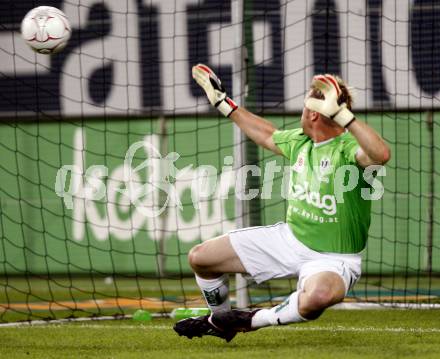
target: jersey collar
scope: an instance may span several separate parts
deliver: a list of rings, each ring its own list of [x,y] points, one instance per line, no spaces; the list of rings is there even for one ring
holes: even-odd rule
[[[322,146],[331,142],[337,138],[346,134],[348,131],[346,128],[345,131],[341,134],[335,137],[319,142],[314,142],[313,145],[314,147],[318,147]]]

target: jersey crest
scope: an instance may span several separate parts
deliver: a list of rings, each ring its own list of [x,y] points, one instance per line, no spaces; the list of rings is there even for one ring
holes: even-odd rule
[[[319,178],[321,182],[329,183],[329,179],[327,176],[332,173],[333,167],[329,157],[322,157],[319,164]]]
[[[298,156],[296,162],[292,167],[293,171],[297,172],[298,173],[303,173],[305,168],[305,161],[306,155],[305,151],[301,151]]]

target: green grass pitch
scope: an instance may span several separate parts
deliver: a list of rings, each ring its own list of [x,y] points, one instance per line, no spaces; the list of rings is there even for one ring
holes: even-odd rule
[[[319,320],[303,324],[268,328],[245,334],[240,333],[230,344],[216,337],[195,338],[191,340],[178,336],[172,329],[173,321],[169,319],[154,319],[150,322],[140,323],[129,320],[102,321],[15,327],[0,327],[0,357],[9,358],[192,358],[223,358],[227,359],[240,358],[336,358],[340,359],[367,358],[440,358],[440,310],[376,310],[362,311],[328,310]]]

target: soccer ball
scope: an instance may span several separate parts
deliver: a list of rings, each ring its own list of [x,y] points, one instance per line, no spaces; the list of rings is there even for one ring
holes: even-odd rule
[[[66,45],[71,35],[71,28],[68,20],[65,14],[60,10],[54,7],[46,6],[41,6],[33,9],[28,12],[22,21],[21,26],[21,33],[23,38],[30,47],[35,51],[42,54],[52,54],[61,51]]]

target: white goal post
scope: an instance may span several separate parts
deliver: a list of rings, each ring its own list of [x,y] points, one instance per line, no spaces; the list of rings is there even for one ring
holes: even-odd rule
[[[245,74],[246,76],[245,61],[246,50],[244,46],[244,34],[243,30],[244,22],[244,0],[232,0],[231,4],[232,8],[232,23],[234,27],[235,37],[235,50],[232,79],[233,89],[232,87],[233,98],[239,106],[244,105],[246,86]],[[245,135],[235,123],[233,132],[234,138],[234,165],[236,169],[244,165],[246,157]],[[241,309],[249,307],[249,298],[247,288],[247,281],[242,274],[236,274],[236,306]],[[236,195],[235,200],[235,206],[236,228],[242,228],[248,225],[248,221],[246,207],[247,203],[241,200]]]

